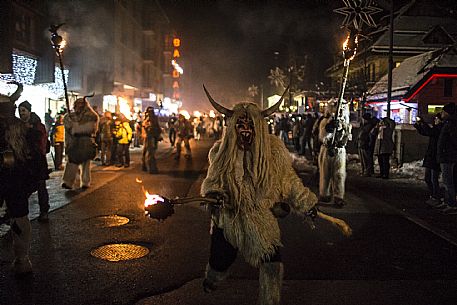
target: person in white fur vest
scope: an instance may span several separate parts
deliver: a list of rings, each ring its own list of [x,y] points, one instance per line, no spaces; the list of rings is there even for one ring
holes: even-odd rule
[[[343,100],[340,113],[335,121],[334,118],[334,113],[336,110],[336,100],[330,100],[328,104],[325,114],[319,125],[319,140],[322,144],[320,149],[318,161],[319,171],[319,200],[322,202],[331,202],[333,196],[333,202],[336,207],[340,208],[345,205],[344,197],[345,193],[346,165],[346,145],[351,136],[351,126],[349,120],[349,111],[347,103]],[[336,133],[333,148],[330,147],[335,131]],[[329,151],[332,148],[333,152]]]
[[[98,115],[90,106],[85,96],[76,100],[74,104],[74,110],[64,116],[65,138],[65,152],[67,160],[62,180],[62,187],[66,189],[72,189],[78,172],[78,168],[80,168],[80,187],[84,189],[90,187],[91,180],[90,167],[91,160],[95,157],[97,148],[95,141],[95,136],[98,129],[99,119]]]
[[[211,206],[211,247],[209,260],[203,285],[205,292],[210,292],[217,288],[217,284],[227,276],[227,272],[239,252],[250,265],[259,268],[259,303],[263,305],[280,304],[280,296],[283,272],[280,253],[281,242],[279,225],[274,213],[277,203],[286,203],[297,213],[304,215],[308,212],[315,210],[314,206],[317,202],[317,197],[310,189],[304,186],[292,167],[290,155],[283,142],[276,136],[269,134],[267,123],[264,118],[276,112],[285,95],[274,106],[262,111],[253,103],[237,103],[232,110],[225,108],[213,100],[208,91],[204,88],[208,98],[215,109],[226,116],[227,126],[221,139],[214,144],[209,153],[209,169],[201,187],[201,195],[219,200],[221,206]]]

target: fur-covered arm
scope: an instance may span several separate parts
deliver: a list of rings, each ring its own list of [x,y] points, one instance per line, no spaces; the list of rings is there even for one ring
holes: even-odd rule
[[[206,196],[207,194],[214,193],[218,193],[225,194],[226,192],[220,184],[220,180],[218,176],[219,171],[214,165],[214,160],[219,150],[222,141],[217,141],[210,150],[209,155],[208,153],[209,165],[208,171],[206,177],[202,183],[201,190],[200,192],[202,196]]]
[[[301,180],[296,173],[292,166],[292,161],[288,151],[280,140],[276,137],[272,141],[272,151],[275,161],[276,169],[275,173],[280,176],[279,186],[282,194],[283,200],[289,204],[296,213],[302,214],[308,211],[316,205],[318,201],[317,197],[309,188],[304,186]]]

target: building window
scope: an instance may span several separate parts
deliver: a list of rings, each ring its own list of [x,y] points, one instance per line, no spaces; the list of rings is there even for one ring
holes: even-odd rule
[[[452,97],[453,95],[453,79],[449,78],[445,78],[447,79],[444,79],[444,97]]]
[[[32,26],[32,22],[30,17],[24,14],[20,14],[16,16],[15,25],[15,39],[23,43],[30,43],[31,39]]]

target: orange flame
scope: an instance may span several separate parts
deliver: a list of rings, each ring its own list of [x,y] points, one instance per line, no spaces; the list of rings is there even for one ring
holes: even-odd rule
[[[151,206],[159,203],[160,202],[164,202],[165,200],[160,196],[156,194],[149,194],[148,191],[145,191],[145,194],[146,198],[144,203],[145,207]]]
[[[346,50],[348,46],[350,36],[349,34],[343,44],[343,50]]]
[[[137,176],[136,181],[138,183],[142,183],[143,181],[139,178]]]

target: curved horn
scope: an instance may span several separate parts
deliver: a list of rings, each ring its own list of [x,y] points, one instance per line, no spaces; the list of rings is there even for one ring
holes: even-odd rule
[[[16,81],[10,81],[12,82],[8,82],[8,84],[13,84],[17,85],[17,89],[16,90],[9,98],[11,102],[11,103],[15,103],[19,98],[23,91],[23,85],[20,83]]]
[[[223,114],[228,117],[231,117],[233,114],[233,110],[228,109],[217,103],[211,96],[204,85],[203,84],[203,88],[210,102],[215,109],[219,112]]]
[[[85,99],[89,97],[94,97],[95,93],[94,91],[92,94],[83,96],[83,99]]]
[[[279,101],[272,106],[262,111],[262,115],[265,117],[267,117],[276,112],[279,110],[279,106],[280,106],[285,96],[285,95],[289,89],[289,85],[285,90],[281,97]]]

